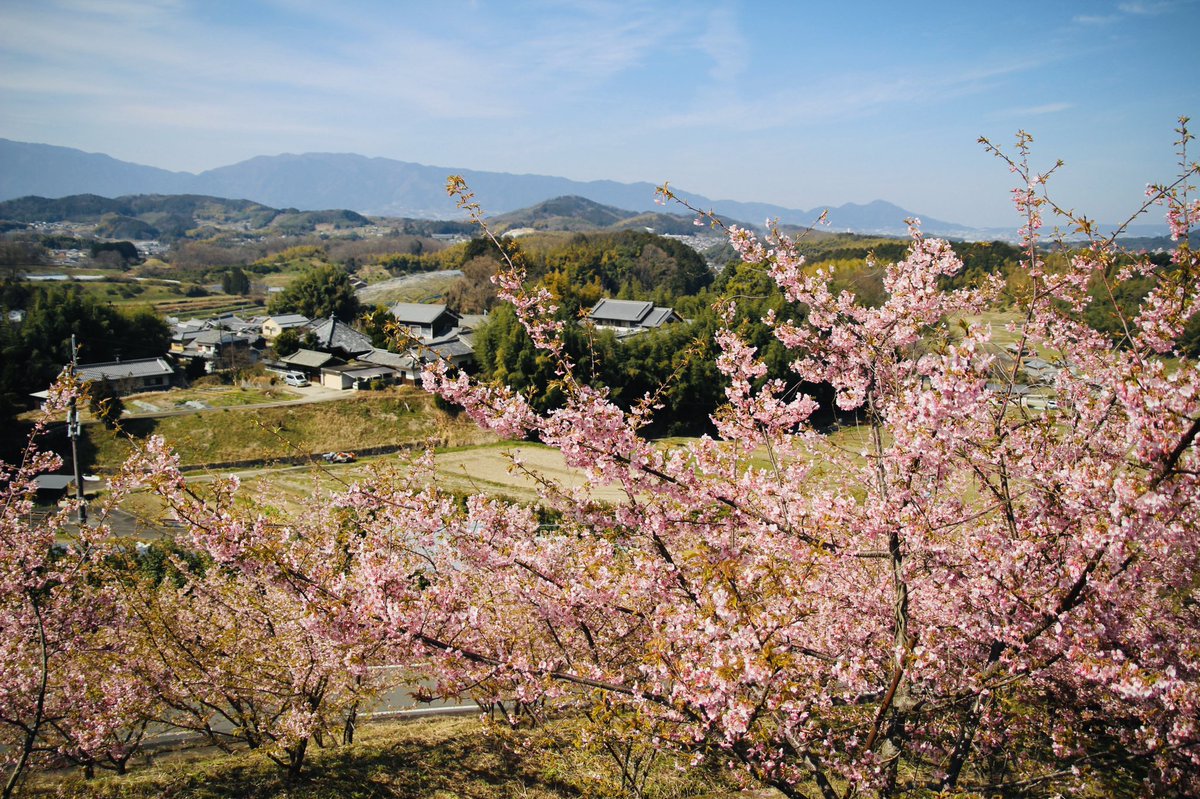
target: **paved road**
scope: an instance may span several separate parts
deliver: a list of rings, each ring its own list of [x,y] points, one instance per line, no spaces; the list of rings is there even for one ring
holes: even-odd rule
[[[412,696],[410,687],[397,687],[375,699],[368,707],[358,714],[358,724],[395,719],[418,718],[440,716],[472,715],[479,716],[484,712],[476,702],[465,700],[459,702],[440,700],[428,703],[416,701]],[[152,751],[168,747],[206,745],[208,740],[203,734],[156,724],[143,741],[143,749]],[[227,732],[231,725],[218,717],[213,724],[214,729],[220,732]]]

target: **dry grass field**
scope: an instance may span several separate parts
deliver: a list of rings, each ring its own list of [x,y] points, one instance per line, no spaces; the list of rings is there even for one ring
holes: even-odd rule
[[[227,755],[204,749],[178,752],[159,752],[137,758],[126,776],[102,775],[88,781],[66,771],[37,777],[25,793],[35,797],[77,797],[81,799],[150,799],[157,796],[178,799],[344,799],[554,799],[568,797],[605,799],[632,795],[622,791],[617,761],[597,745],[585,743],[580,723],[557,720],[533,730],[511,730],[473,716],[371,724],[362,727],[353,745],[313,750],[302,778],[288,785],[266,757],[251,751]],[[731,795],[733,788],[729,774],[718,767],[683,768],[684,759],[662,754],[652,760],[644,795],[648,799],[682,799],[699,796]]]
[[[548,480],[565,488],[572,488],[586,484],[586,478],[580,471],[566,467],[560,451],[542,445],[525,442],[505,442],[495,445],[459,449],[439,453],[436,458],[439,479],[446,488],[463,493],[489,493],[529,502],[536,500],[540,484]],[[624,491],[612,486],[595,486],[593,495],[601,501],[618,501],[625,497]],[[513,454],[518,458],[519,466],[514,465]]]
[[[465,418],[452,416],[435,408],[431,395],[410,386],[377,392],[363,392],[328,402],[267,406],[248,404],[227,406],[183,415],[154,418],[131,418],[123,420],[120,430],[110,431],[97,424],[86,425],[88,439],[93,450],[90,469],[111,472],[130,453],[133,442],[152,434],[162,435],[177,450],[185,467],[248,461],[272,461],[334,451],[422,445],[429,442],[442,447],[495,441]],[[164,394],[150,402],[174,402]]]

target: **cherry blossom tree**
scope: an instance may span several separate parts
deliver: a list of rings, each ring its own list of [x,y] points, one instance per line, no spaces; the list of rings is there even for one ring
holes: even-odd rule
[[[1031,139],[1022,134],[1012,155],[992,146],[1017,175],[1028,290],[1005,334],[1016,344],[1008,355],[982,317],[1001,291],[998,279],[954,291],[942,287],[962,266],[950,245],[912,229],[908,256],[883,268],[886,298],[873,308],[831,289],[831,274],[806,264],[794,239],[732,228],[728,236],[745,262],[767,271],[803,315],[765,320],[792,355],[792,380],[767,380],[765,366],[734,324],[735,301],[722,306],[729,324],[715,336],[728,400],[713,419],[720,436],[666,445],[639,436],[654,412],[654,394],[626,412],[575,372],[548,292],[528,285],[514,245],[496,241],[507,262],[495,281],[557,373],[563,406],[540,416],[519,393],[432,365],[424,383],[495,431],[548,443],[587,478],[581,487],[543,477],[538,508],[480,495],[461,501],[437,488],[429,455],[404,478],[366,479],[312,505],[310,518],[282,525],[208,505],[191,525],[195,542],[252,585],[269,585],[315,608],[308,621],[331,641],[385,640],[409,664],[426,663],[443,694],[473,694],[482,700],[579,705],[645,744],[727,761],[789,796],[849,797],[1013,791],[1036,794],[1132,779],[1146,792],[1200,793],[1200,577],[1200,365],[1173,352],[1200,299],[1199,267],[1186,237],[1200,215],[1190,182],[1200,170],[1186,160],[1186,123],[1180,128],[1182,179],[1150,190],[1142,210],[1162,203],[1179,243],[1167,267],[1123,253],[1088,220],[1056,208],[1028,159]],[[1093,289],[1142,275],[1157,281],[1117,342],[1081,322]],[[798,389],[804,382],[831,385],[838,408],[860,420],[852,436],[828,436],[809,422],[818,404]],[[1051,266],[1040,244],[1042,215],[1061,212],[1091,243]],[[1029,351],[1059,362],[1043,412],[1022,405],[1019,382]],[[181,501],[185,486],[162,442],[152,442],[141,464],[159,490]],[[450,190],[476,220],[483,216],[461,179],[451,179]],[[620,490],[622,501],[600,500],[599,487]]]
[[[1101,239],[1091,222],[1055,208],[1028,162],[1030,138],[1020,135],[1015,156],[1002,155],[1018,177],[1030,291],[1011,329],[1017,356],[1005,358],[980,318],[997,296],[997,282],[952,292],[938,286],[962,267],[949,245],[914,232],[908,257],[885,268],[886,301],[871,309],[829,289],[830,274],[807,267],[793,240],[732,229],[729,237],[745,261],[767,270],[805,317],[767,320],[792,353],[796,378],[834,387],[838,408],[860,414],[863,446],[849,454],[806,422],[817,405],[788,382],[762,380],[765,368],[733,328],[718,334],[728,402],[715,419],[721,438],[665,448],[637,437],[653,398],[627,415],[574,375],[545,294],[527,288],[517,259],[497,279],[536,342],[558,363],[566,407],[541,418],[502,386],[477,385],[440,367],[426,374],[426,385],[463,404],[478,421],[508,434],[537,435],[598,484],[620,486],[627,500],[614,506],[548,482],[543,498],[562,518],[553,530],[482,499],[446,527],[465,539],[438,568],[439,606],[462,614],[451,654],[509,682],[510,692],[554,695],[573,685],[598,690],[645,718],[657,737],[695,751],[719,751],[791,796],[813,785],[827,799],[863,791],[885,795],[924,790],[997,790],[1009,784],[1052,789],[1136,764],[1148,787],[1197,792],[1200,763],[1200,624],[1195,597],[1200,539],[1196,438],[1200,430],[1200,370],[1194,361],[1168,356],[1200,299],[1196,257],[1186,239],[1200,206],[1187,198],[1197,169],[1186,161],[1186,120],[1180,131],[1183,179],[1150,189],[1146,206],[1163,203],[1179,244],[1167,269],[1141,257],[1123,261],[1112,236]],[[1079,321],[1091,287],[1151,273],[1158,283],[1117,343]],[[1061,268],[1048,268],[1038,241],[1045,209],[1059,210],[1091,240]],[[1031,349],[1059,360],[1049,412],[1033,412],[1019,404],[1017,380]],[[412,620],[380,612],[387,593],[367,609],[411,636]],[[466,209],[479,213],[462,183],[451,184]]]
[[[143,687],[124,666],[126,617],[109,584],[103,579],[101,566],[107,552],[107,526],[81,527],[71,521],[77,510],[73,501],[49,513],[36,509],[37,475],[59,469],[61,461],[54,453],[38,451],[37,442],[53,418],[60,416],[80,387],[65,376],[54,385],[19,466],[0,465],[0,759],[7,771],[1,797],[13,796],[29,768],[69,760],[85,764],[110,763],[120,768],[136,747],[146,695]]]

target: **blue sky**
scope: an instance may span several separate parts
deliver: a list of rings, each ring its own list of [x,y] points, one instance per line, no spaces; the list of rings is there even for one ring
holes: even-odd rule
[[[1008,199],[1012,176],[975,141],[981,134],[1007,145],[1020,128],[1035,135],[1035,158],[1046,167],[1060,157],[1067,163],[1053,186],[1060,201],[1108,222],[1134,211],[1146,184],[1175,174],[1175,118],[1189,114],[1200,131],[1200,0],[860,3],[585,0],[569,2],[250,0],[4,0],[0,5],[0,137],[74,147],[144,164],[195,172],[267,153],[351,152],[450,167],[671,184],[718,199],[772,202],[797,209],[885,198],[919,214],[974,225],[1014,225]]]

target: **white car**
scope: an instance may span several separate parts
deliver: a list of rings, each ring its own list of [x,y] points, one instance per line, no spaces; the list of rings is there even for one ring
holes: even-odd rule
[[[297,372],[289,372],[284,374],[284,381],[286,385],[294,387],[303,387],[311,385],[308,379],[303,373]]]

